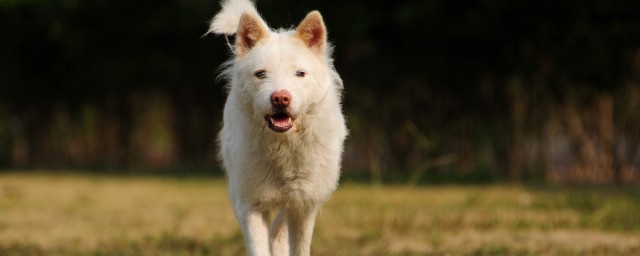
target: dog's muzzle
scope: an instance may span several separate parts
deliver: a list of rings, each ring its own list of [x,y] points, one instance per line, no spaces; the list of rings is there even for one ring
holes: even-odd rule
[[[265,115],[265,120],[266,120],[270,129],[277,132],[285,132],[289,130],[293,127],[294,123],[293,122],[295,119],[287,110],[292,99],[291,94],[286,90],[280,90],[272,93],[270,100],[273,110],[272,114]]]
[[[294,123],[293,124],[294,119],[288,112],[284,111],[280,111],[273,114],[269,114],[265,116],[265,120],[267,121],[268,125],[268,127],[274,131],[279,132],[285,132],[289,130],[293,127]]]

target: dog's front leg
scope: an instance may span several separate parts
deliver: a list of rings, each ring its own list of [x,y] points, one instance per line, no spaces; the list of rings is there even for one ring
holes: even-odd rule
[[[290,255],[294,256],[306,256],[310,255],[310,249],[315,221],[319,207],[310,207],[312,208],[301,210],[289,210],[287,215],[288,219],[289,240],[290,246]]]
[[[240,204],[235,207],[236,214],[242,230],[246,243],[247,256],[266,256],[270,255],[268,230],[269,216],[269,212],[260,211],[246,204]]]
[[[287,223],[288,221],[285,210],[281,210],[273,222],[270,228],[271,252],[271,256],[290,256],[289,247],[289,242],[288,227]]]

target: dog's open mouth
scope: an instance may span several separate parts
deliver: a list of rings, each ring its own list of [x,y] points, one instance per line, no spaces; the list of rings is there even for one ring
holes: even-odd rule
[[[270,129],[277,132],[285,132],[289,130],[293,127],[293,123],[294,119],[289,113],[282,111],[284,112],[279,112],[267,115],[265,117],[266,120]]]

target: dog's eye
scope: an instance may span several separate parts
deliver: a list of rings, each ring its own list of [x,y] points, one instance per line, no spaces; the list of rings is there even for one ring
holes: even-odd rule
[[[263,79],[266,78],[266,70],[259,70],[255,72],[254,75],[256,77],[259,79]]]
[[[306,72],[302,70],[298,70],[295,75],[298,77],[305,77],[306,73]]]

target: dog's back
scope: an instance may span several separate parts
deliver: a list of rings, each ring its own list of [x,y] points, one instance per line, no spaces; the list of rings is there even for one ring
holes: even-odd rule
[[[234,55],[222,73],[229,82],[228,95],[224,111],[223,127],[219,134],[220,154],[229,179],[229,192],[235,211],[244,233],[249,255],[268,255],[270,246],[274,255],[288,254],[290,248],[295,255],[308,255],[315,214],[335,189],[338,181],[342,149],[347,132],[340,105],[342,82],[333,67],[331,56],[331,47],[327,42],[325,25],[318,11],[310,12],[295,30],[271,30],[260,17],[251,2],[246,0],[223,1],[223,10],[212,19],[210,32],[228,35],[235,34]],[[281,209],[270,230],[267,226],[269,210]],[[288,231],[296,233],[288,235]]]

